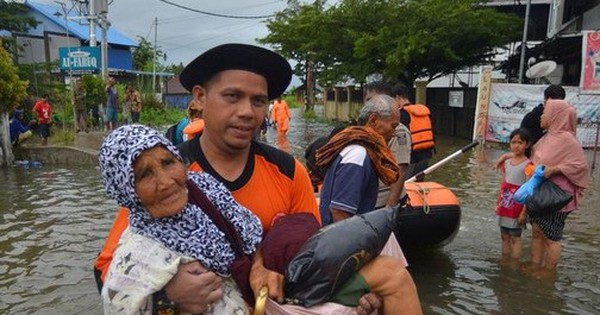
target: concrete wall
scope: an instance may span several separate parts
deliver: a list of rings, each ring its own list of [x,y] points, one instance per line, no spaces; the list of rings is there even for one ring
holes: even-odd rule
[[[38,161],[44,164],[61,165],[98,166],[97,155],[97,151],[94,150],[77,148],[64,146],[32,146],[30,147],[19,147],[14,150],[15,158],[17,160],[23,160]]]
[[[61,165],[98,166],[97,157],[98,151],[106,133],[102,132],[94,132],[86,133],[82,132],[75,135],[73,146],[66,146],[56,145],[42,146],[32,141],[37,139],[31,139],[24,145],[13,149],[16,160],[21,160],[38,161],[44,164]]]

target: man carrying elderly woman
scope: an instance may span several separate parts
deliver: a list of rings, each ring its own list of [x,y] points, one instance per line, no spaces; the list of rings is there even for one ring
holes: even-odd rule
[[[298,213],[309,213],[320,225],[320,217],[307,172],[300,162],[290,155],[253,139],[253,135],[265,117],[269,100],[282,94],[291,80],[291,68],[284,58],[268,50],[253,46],[237,44],[228,44],[213,48],[198,57],[185,68],[180,77],[183,86],[192,92],[193,98],[200,103],[205,123],[203,132],[180,146],[182,155],[190,162],[188,171],[209,173],[230,191],[234,199],[258,217],[266,234],[278,217]],[[151,294],[152,300],[171,305],[178,311],[196,313],[206,312],[216,307],[226,291],[227,273],[207,266],[200,258],[190,263],[182,259],[176,269],[171,275],[171,280],[158,291]],[[398,277],[391,278],[399,281],[370,282],[369,276],[364,277],[371,291],[382,297],[384,306],[392,291],[414,292],[402,298],[409,304],[418,303],[414,282],[402,264],[391,259],[375,259],[362,269],[369,270],[394,270]],[[254,254],[249,282],[255,297],[264,286],[268,287],[268,296],[279,302],[284,301],[283,274],[266,269],[260,247]],[[122,209],[107,242],[96,264],[98,280],[108,283],[107,274],[120,265],[113,257],[116,244],[127,225],[127,209]],[[353,305],[359,314],[368,314],[380,306],[379,300],[366,296],[357,295]],[[396,310],[395,314],[402,314],[402,310]]]

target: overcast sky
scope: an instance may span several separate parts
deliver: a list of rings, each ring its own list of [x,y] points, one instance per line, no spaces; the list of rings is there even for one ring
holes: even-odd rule
[[[237,19],[216,17],[190,11],[156,0],[109,0],[109,19],[113,27],[137,42],[137,36],[141,36],[154,43],[154,19],[158,17],[157,38],[157,46],[168,55],[166,64],[181,63],[186,64],[202,52],[217,45],[227,43],[237,43],[256,44],[256,39],[268,35],[265,23],[266,19]],[[202,11],[225,15],[246,16],[268,16],[285,8],[288,3],[284,0],[167,0],[171,2]],[[34,2],[58,5],[55,0],[31,0]],[[73,0],[58,0],[64,3],[70,8]]]

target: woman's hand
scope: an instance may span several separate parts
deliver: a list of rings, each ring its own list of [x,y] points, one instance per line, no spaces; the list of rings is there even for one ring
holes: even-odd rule
[[[372,293],[368,293],[364,295],[359,299],[359,305],[355,309],[356,315],[369,315],[382,306],[382,298],[376,294]]]
[[[557,175],[561,173],[559,168],[555,166],[553,167],[545,166],[544,171],[544,176],[545,178],[549,178],[555,175]]]
[[[525,208],[524,207],[520,214],[518,219],[518,223],[521,225],[525,225],[526,224],[527,216],[527,212]]]
[[[221,278],[214,273],[206,270],[199,262],[195,261],[187,264],[183,264],[179,265],[177,273],[164,288],[168,299],[176,303],[181,312],[195,313],[202,313],[210,309],[213,304],[222,298],[223,294],[221,283]]]

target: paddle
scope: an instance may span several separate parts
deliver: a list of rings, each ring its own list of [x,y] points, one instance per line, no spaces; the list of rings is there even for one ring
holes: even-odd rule
[[[423,179],[425,175],[432,173],[432,172],[448,162],[458,156],[473,148],[479,144],[479,141],[474,141],[469,144],[434,164],[430,166],[426,169],[416,174],[410,178],[405,181],[405,183],[417,181],[415,180],[419,179]]]

